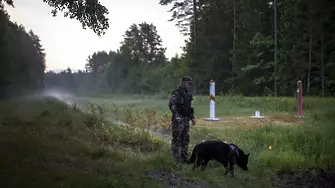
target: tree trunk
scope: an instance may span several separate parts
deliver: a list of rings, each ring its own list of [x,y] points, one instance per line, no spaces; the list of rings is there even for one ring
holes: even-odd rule
[[[234,22],[233,37],[234,35],[233,44],[233,53],[232,68],[232,89],[234,89],[234,77],[235,67],[235,63],[236,55],[235,57],[236,49],[236,0],[233,0],[233,16]]]
[[[277,97],[277,31],[278,33],[277,28],[277,0],[274,0],[274,47],[275,45],[274,54],[274,97]]]
[[[196,0],[193,0],[193,13],[194,29],[193,27],[194,31],[194,44],[193,59],[194,65],[196,65],[196,61],[197,57],[196,58],[197,52],[197,13],[196,4]],[[193,78],[194,82],[193,93],[195,95],[197,94],[197,90],[196,86],[197,74],[196,76],[194,72],[193,75],[194,73]]]
[[[312,7],[312,0],[310,0],[310,29],[309,36],[310,34],[309,39],[309,56],[308,69],[307,84],[306,95],[309,95],[310,85],[310,79],[311,69],[312,53],[312,39],[313,41],[312,32],[312,13],[311,9]]]
[[[322,94],[322,97],[324,97],[324,85],[325,87],[324,78],[324,37],[323,28],[323,24],[321,24],[321,80],[322,92],[321,90]],[[322,13],[321,14],[322,16]]]

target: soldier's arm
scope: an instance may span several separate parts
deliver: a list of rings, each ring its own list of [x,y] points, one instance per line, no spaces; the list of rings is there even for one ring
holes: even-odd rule
[[[193,100],[193,96],[194,95],[190,94],[191,100],[191,107],[190,118],[192,119],[196,118],[194,116],[194,111]]]
[[[173,115],[178,115],[178,108],[179,96],[177,92],[173,92],[170,98],[169,107]]]

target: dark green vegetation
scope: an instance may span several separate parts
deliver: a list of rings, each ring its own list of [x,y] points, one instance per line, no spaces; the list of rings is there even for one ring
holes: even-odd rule
[[[44,87],[45,55],[40,39],[33,31],[26,31],[23,25],[11,22],[7,13],[4,9],[4,2],[13,6],[13,1],[8,0],[6,1],[1,0],[0,3],[0,99],[31,93],[38,91]],[[67,1],[43,0],[56,9],[52,12],[56,15],[57,10],[63,10],[67,7],[68,11],[64,13],[71,18],[77,18],[83,25],[83,27],[88,27],[90,28],[99,35],[105,31],[102,31],[108,28],[108,20],[104,14],[108,12],[106,8],[101,5],[96,1],[88,1],[85,5],[83,1]]]
[[[23,26],[9,21],[9,16],[3,9],[2,3],[0,1],[0,99],[12,96],[22,95],[36,91],[44,87],[43,80],[44,80],[45,60],[45,54],[38,36],[32,31],[27,32]]]
[[[217,93],[242,93],[249,96],[255,96],[274,95],[274,80],[276,76],[278,96],[294,96],[296,89],[297,80],[302,79],[304,94],[311,96],[333,96],[335,91],[334,40],[334,14],[335,2],[328,0],[281,0],[277,6],[278,14],[278,61],[274,63],[274,14],[272,1],[264,0],[230,0],[196,1],[196,49],[194,49],[194,37],[192,0],[160,0],[161,5],[172,7],[173,19],[182,26],[189,38],[186,42],[183,54],[170,59],[166,59],[155,27],[149,24],[132,25],[125,33],[125,38],[118,50],[109,52],[101,51],[88,56],[86,70],[74,74],[70,69],[57,75],[49,71],[46,82],[51,86],[66,87],[74,92],[86,94],[109,93],[169,93],[178,83],[181,75],[191,75],[195,80],[195,90],[197,94],[208,94],[208,84],[210,79],[216,79]],[[234,20],[236,28],[234,33]],[[234,6],[236,14],[234,18]]]
[[[58,12],[64,12],[64,16],[69,18],[78,20],[82,25],[83,29],[89,28],[93,30],[98,36],[105,34],[105,30],[109,28],[108,18],[106,17],[109,13],[106,7],[100,4],[101,3],[97,0],[42,0],[54,9],[51,12],[53,16],[56,16]],[[0,0],[0,5],[4,2],[9,5],[14,7],[15,2],[12,0]]]
[[[167,111],[164,100],[157,99],[148,101],[142,98],[128,102],[125,97],[104,99],[71,98],[78,101],[78,107],[68,107],[54,99],[22,98],[8,100],[0,102],[0,146],[1,150],[0,163],[0,177],[1,187],[75,187],[165,187],[172,185],[183,187],[252,187],[282,187],[297,186],[308,187],[312,185],[326,186],[330,187],[335,185],[331,179],[334,175],[335,140],[333,136],[335,132],[333,115],[335,111],[332,107],[335,103],[334,99],[320,99],[306,98],[305,119],[300,121],[295,118],[294,100],[290,98],[257,98],[231,97],[218,97],[218,108],[222,121],[211,123],[198,119],[198,125],[191,128],[191,139],[192,145],[201,141],[213,139],[206,134],[226,140],[232,141],[251,154],[249,173],[236,169],[237,180],[223,176],[224,168],[216,162],[211,162],[205,174],[198,171],[192,172],[190,166],[179,166],[173,163],[169,153],[168,134],[162,138],[151,138],[147,132],[137,132],[114,125],[103,118],[118,109],[120,120],[135,119],[143,125],[154,127],[163,121],[161,114]],[[206,117],[208,107],[203,101],[205,97],[197,97],[195,103],[197,116]],[[253,120],[241,115],[251,112],[256,108],[268,117],[263,120]],[[96,103],[109,104],[101,108],[94,105],[86,106],[86,100]],[[238,114],[234,117],[224,116],[228,111],[224,109],[231,109],[231,113]],[[273,150],[267,150],[268,145],[272,145]],[[148,109],[153,110],[159,114],[154,114]],[[128,109],[133,104],[134,108]]]
[[[78,109],[69,107],[54,99],[24,99],[26,98],[1,102],[1,122],[0,133],[1,137],[0,142],[1,147],[0,177],[1,187],[60,187],[60,186],[71,187],[137,187],[136,183],[141,186],[155,188],[158,183],[154,181],[149,182],[139,170],[135,168],[140,168],[143,164],[136,162],[136,158],[147,158],[143,155],[137,155],[131,151],[153,152],[163,146],[159,143],[153,143],[148,135],[142,134],[133,134],[126,130],[106,124],[107,128],[102,125],[103,121],[98,115],[88,115],[81,112]],[[97,109],[91,109],[93,113]]]

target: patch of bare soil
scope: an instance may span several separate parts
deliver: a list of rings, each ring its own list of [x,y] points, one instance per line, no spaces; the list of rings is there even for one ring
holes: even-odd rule
[[[300,120],[294,116],[286,113],[275,113],[265,117],[262,119],[256,119],[249,117],[251,116],[229,117],[221,117],[220,121],[207,121],[202,118],[197,119],[197,125],[203,126],[214,127],[222,127],[236,129],[252,129],[262,127],[266,125],[272,124],[273,125],[284,126],[301,123],[304,121]],[[165,140],[171,140],[171,126],[167,127],[168,128],[157,126],[149,126],[151,127],[147,128],[151,133],[153,136],[162,138]]]
[[[301,120],[294,116],[286,113],[273,113],[275,114],[271,114],[269,117],[271,120],[284,123],[288,123],[289,124],[302,122]]]
[[[334,167],[323,170],[313,170],[313,169],[299,173],[282,173],[278,174],[276,178],[274,178],[272,184],[274,187],[283,188],[334,188],[335,186],[335,169]]]
[[[281,113],[275,113],[277,114],[272,114],[261,119],[256,119],[249,116],[231,117],[222,117],[221,116],[220,121],[207,121],[203,119],[198,119],[197,121],[199,125],[209,126],[213,126],[213,127],[217,126],[221,126],[235,128],[239,128],[243,127],[244,129],[246,128],[250,128],[261,127],[265,125],[272,124],[284,126],[282,125],[290,125],[302,122],[303,121],[289,114]]]
[[[149,130],[150,130],[157,133],[164,135],[171,135],[172,131],[171,133],[171,127],[166,128],[158,127],[150,127]]]
[[[206,183],[198,181],[192,180],[187,180],[183,179],[176,174],[169,172],[167,169],[163,168],[155,171],[146,171],[145,174],[152,178],[164,183],[164,184],[168,185],[169,188],[185,187],[199,188],[203,188],[210,187],[212,186],[208,186]]]

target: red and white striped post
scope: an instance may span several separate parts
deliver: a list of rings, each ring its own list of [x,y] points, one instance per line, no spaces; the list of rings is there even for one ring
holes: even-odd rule
[[[299,80],[297,83],[297,100],[298,118],[302,118],[303,102],[303,92],[302,85],[302,81]]]

